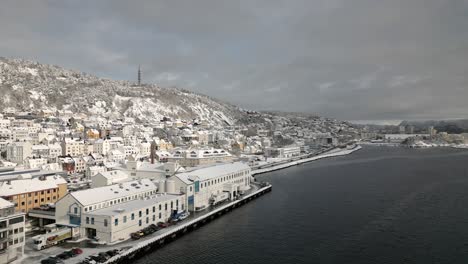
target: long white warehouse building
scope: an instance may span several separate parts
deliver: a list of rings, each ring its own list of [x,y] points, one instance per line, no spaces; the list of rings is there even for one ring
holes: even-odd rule
[[[250,184],[252,180],[251,171],[250,167],[246,164],[241,162],[233,162],[235,163],[220,164],[208,167],[195,169],[191,171],[177,174],[170,178],[175,184],[175,190],[185,194],[187,207],[189,211],[196,211],[205,209],[210,205],[226,197],[231,200],[235,198],[240,194],[250,189]]]
[[[156,185],[150,179],[144,179],[133,181],[69,193],[56,203],[56,223],[61,225],[76,226],[80,227],[80,237],[97,237],[101,241],[109,243],[129,238],[131,233],[141,229],[151,224],[161,221],[167,221],[174,210],[184,210],[185,208],[183,196],[175,194],[158,194]]]

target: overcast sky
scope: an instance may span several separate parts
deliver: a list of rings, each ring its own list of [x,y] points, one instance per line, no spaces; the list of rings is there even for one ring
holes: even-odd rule
[[[142,65],[144,82],[154,82],[166,86],[175,86],[207,94],[247,108],[262,110],[304,111],[347,120],[388,120],[468,117],[468,0],[290,0],[238,1],[234,0],[100,1],[29,1],[7,0],[0,3],[0,56],[25,58],[78,70],[113,79],[135,80],[138,64]]]

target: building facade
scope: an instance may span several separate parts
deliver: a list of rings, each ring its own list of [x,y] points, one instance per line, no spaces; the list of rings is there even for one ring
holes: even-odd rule
[[[250,189],[250,185],[252,181],[251,170],[247,164],[240,162],[234,162],[236,163],[220,164],[187,172],[176,174],[169,179],[175,182],[175,188],[176,192],[180,192],[185,194],[187,207],[189,211],[196,211],[206,209],[216,200],[220,197],[227,194],[230,200],[234,199],[239,195]]]
[[[5,200],[0,197],[0,263],[10,263],[21,258],[24,254],[25,236],[25,217],[24,213],[15,213],[15,208],[14,204]]]
[[[187,150],[177,150],[169,157],[167,159],[168,162],[177,162],[180,166],[187,167],[193,167],[201,165],[213,164],[219,162],[230,162],[233,160],[233,156],[230,153],[223,149],[189,149]]]
[[[10,181],[0,182],[0,197],[1,197],[9,201],[15,205],[15,211],[26,213],[33,209],[50,203],[54,203],[67,194],[67,183],[61,176],[43,176],[34,178],[13,180]]]

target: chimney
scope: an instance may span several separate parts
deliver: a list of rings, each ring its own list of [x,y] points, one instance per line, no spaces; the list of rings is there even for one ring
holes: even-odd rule
[[[157,146],[154,140],[151,144],[150,149],[150,154],[151,164],[154,164],[155,155],[155,151]]]

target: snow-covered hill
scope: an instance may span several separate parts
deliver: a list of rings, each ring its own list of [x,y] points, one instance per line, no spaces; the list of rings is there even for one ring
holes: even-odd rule
[[[237,107],[206,96],[175,88],[162,88],[155,85],[148,85],[136,86],[129,82],[104,79],[88,74],[61,68],[57,66],[42,64],[35,62],[17,59],[0,58],[0,111],[8,107],[12,107],[19,111],[30,111],[47,109],[54,110],[68,109],[72,111],[101,116],[118,118],[123,117],[132,117],[141,122],[149,122],[159,120],[164,117],[179,118],[188,120],[195,119],[206,121],[214,125],[234,124],[245,117],[245,112]]]

